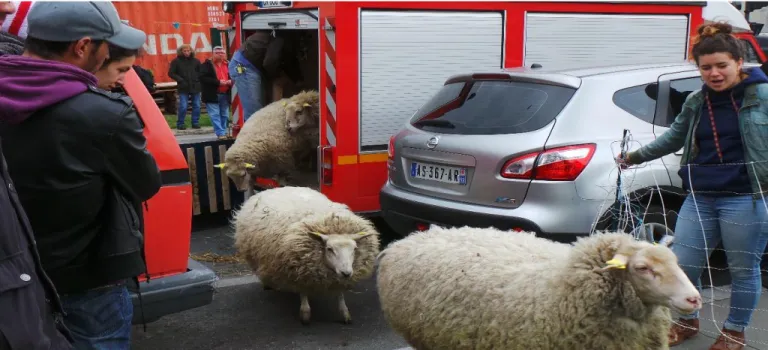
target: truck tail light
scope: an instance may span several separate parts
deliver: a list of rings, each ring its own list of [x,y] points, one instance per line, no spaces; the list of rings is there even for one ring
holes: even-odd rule
[[[579,176],[589,163],[593,156],[596,148],[596,144],[584,144],[554,148],[541,152],[533,152],[507,161],[503,166],[500,175],[505,178],[514,179],[526,179],[550,181],[573,181]]]
[[[333,181],[333,157],[332,146],[324,146],[321,150],[321,157],[320,155],[321,163],[321,182],[323,185],[330,186]]]

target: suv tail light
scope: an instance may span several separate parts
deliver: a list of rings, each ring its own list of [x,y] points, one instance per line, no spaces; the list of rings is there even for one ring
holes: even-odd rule
[[[394,135],[389,138],[387,153],[388,157],[387,164],[388,170],[393,171],[395,151],[394,146],[395,148],[395,135]]]
[[[593,156],[596,148],[596,144],[584,144],[554,148],[541,152],[533,152],[507,161],[503,166],[500,175],[505,178],[514,179],[525,179],[555,181],[573,181],[578,177],[588,164]]]

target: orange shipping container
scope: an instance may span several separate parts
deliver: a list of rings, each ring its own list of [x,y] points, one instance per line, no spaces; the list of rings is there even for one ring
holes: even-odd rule
[[[211,28],[222,28],[226,22],[225,14],[222,10],[221,2],[201,2],[157,1],[153,2],[137,1],[114,1],[113,3],[117,9],[121,19],[129,21],[130,25],[144,31],[147,35],[147,41],[144,46],[145,52],[144,56],[135,63],[152,71],[159,87],[169,83],[175,83],[167,74],[171,62],[176,56],[176,49],[183,44],[190,44],[196,51],[196,56],[201,62],[210,57],[212,52]]]

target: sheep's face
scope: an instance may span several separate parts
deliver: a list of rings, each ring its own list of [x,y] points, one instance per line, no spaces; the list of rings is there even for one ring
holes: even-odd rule
[[[295,102],[289,102],[285,107],[286,129],[292,134],[305,127],[315,128],[318,124],[317,118],[318,117],[313,106],[307,103],[300,105]]]
[[[676,256],[668,247],[661,245],[653,246],[649,244],[630,255],[616,254],[613,260],[617,264],[612,267],[608,265],[607,269],[623,266],[627,271],[627,278],[634,288],[638,296],[644,303],[668,306],[684,314],[688,314],[703,307],[700,294],[683,271],[678,265]]]
[[[322,244],[323,250],[324,261],[327,267],[334,271],[339,276],[347,278],[352,276],[354,272],[353,266],[357,247],[357,240],[358,240],[373,233],[347,234],[339,234],[327,235],[316,232],[309,232],[308,235]]]
[[[247,190],[247,187],[249,179],[247,167],[245,162],[235,160],[231,160],[227,159],[224,164],[224,169],[227,176],[232,180],[236,187],[240,192]]]

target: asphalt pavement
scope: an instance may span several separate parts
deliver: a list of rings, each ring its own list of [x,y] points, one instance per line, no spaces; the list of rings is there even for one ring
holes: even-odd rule
[[[195,350],[243,350],[252,349],[297,350],[344,349],[367,350],[394,350],[408,345],[389,328],[381,313],[374,280],[369,280],[344,295],[354,323],[347,325],[342,323],[333,297],[310,298],[312,316],[311,323],[305,327],[299,320],[299,296],[273,291],[265,291],[258,282],[219,288],[212,304],[207,306],[166,317],[148,325],[146,334],[140,325],[134,327],[134,350],[174,349]]]

